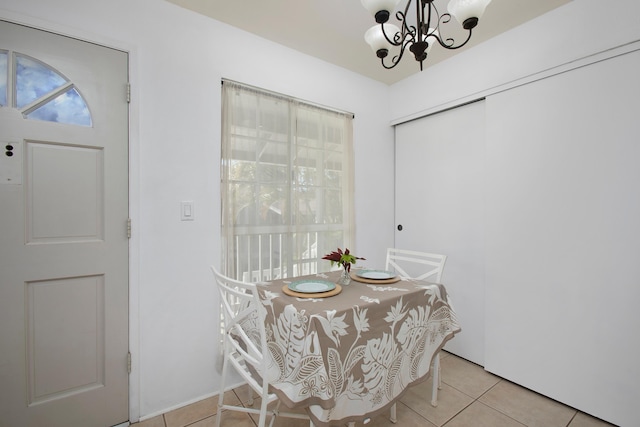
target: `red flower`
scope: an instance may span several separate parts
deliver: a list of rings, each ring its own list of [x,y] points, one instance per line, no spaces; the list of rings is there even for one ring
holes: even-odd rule
[[[331,261],[332,266],[335,262],[341,264],[346,271],[349,272],[351,264],[355,264],[357,259],[364,260],[366,258],[357,257],[351,254],[347,247],[344,252],[339,248],[337,248],[337,251],[334,251],[329,254],[325,255],[322,259]]]

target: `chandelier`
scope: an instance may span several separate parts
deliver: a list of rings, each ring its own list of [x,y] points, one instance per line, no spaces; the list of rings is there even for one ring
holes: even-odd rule
[[[391,14],[402,0],[361,0],[362,4],[375,18],[378,25],[371,27],[365,34],[365,40],[381,60],[382,66],[387,69],[394,68],[401,60],[407,48],[412,52],[421,69],[430,49],[437,43],[444,48],[452,50],[462,47],[470,40],[473,28],[477,26],[478,22],[490,0],[450,0],[448,4],[448,13],[440,14],[433,0],[408,0],[403,10],[396,11],[396,16],[402,28],[388,22]],[[462,43],[456,45],[453,38],[443,38],[440,34],[440,25],[450,23],[452,14],[461,25],[463,29],[468,31],[466,38]],[[385,62],[390,47],[399,47],[399,53],[391,58],[390,64]],[[415,2],[415,19],[409,17],[409,8]]]

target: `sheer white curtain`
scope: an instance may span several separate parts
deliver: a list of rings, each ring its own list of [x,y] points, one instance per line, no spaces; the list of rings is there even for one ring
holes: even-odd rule
[[[222,201],[222,222],[221,227],[223,263],[227,275],[245,281],[258,281],[282,277],[289,277],[329,270],[330,262],[321,260],[322,256],[338,248],[350,247],[353,240],[353,166],[352,115],[315,106],[301,101],[229,81],[223,81],[221,177]]]

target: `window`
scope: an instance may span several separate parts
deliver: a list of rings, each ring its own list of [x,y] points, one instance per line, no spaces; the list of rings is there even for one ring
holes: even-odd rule
[[[7,99],[7,83],[8,67],[7,52],[1,51],[0,49],[0,107],[5,106]]]
[[[0,50],[0,107],[16,108],[27,119],[38,120],[84,126],[92,126],[91,116],[86,103],[73,83],[51,67],[33,58],[22,54]]]
[[[353,238],[353,204],[352,115],[325,109],[310,104],[229,81],[223,81],[222,132],[222,220],[223,262],[227,275],[245,281],[256,281],[309,274],[330,269],[328,262],[320,259],[338,247],[349,247]],[[328,264],[319,269],[319,262]]]

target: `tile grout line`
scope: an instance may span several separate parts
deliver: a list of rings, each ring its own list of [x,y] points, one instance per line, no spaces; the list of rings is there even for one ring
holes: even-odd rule
[[[571,419],[570,419],[568,423],[565,427],[569,427],[573,421],[577,416],[579,412],[579,411],[576,410],[576,411],[573,415]]]
[[[459,415],[468,408],[474,403],[479,402],[477,403],[484,404],[478,400],[485,394],[495,387],[499,383],[503,380],[501,379],[486,390],[477,397],[470,396],[468,394],[443,380],[442,382],[446,384],[453,389],[459,392],[468,397],[472,398],[472,401],[457,412],[442,424],[443,425],[439,427],[446,427],[447,424],[451,422]],[[488,405],[484,405],[490,408]]]
[[[452,421],[465,410],[471,406],[472,404],[476,402],[476,400],[472,400],[469,404],[465,406],[457,412],[447,420],[440,426],[438,427],[446,427],[446,425]]]
[[[503,378],[499,376],[500,380],[488,389],[477,398],[479,404],[481,404],[503,415],[517,423],[522,425],[528,427],[528,425],[514,418],[501,410],[479,400],[483,396],[488,393],[499,384],[502,382],[508,382],[516,385],[522,387],[517,384]],[[574,410],[575,411],[569,422],[565,427],[569,427],[574,418],[576,417],[579,412],[578,410],[567,405],[562,404]],[[555,400],[534,391],[527,389],[528,390],[550,400],[555,401]]]
[[[408,410],[409,410],[427,422],[431,424],[435,424],[428,420],[428,419],[408,405],[400,401],[397,401],[397,404],[402,405]]]
[[[519,424],[523,426],[527,427],[529,427],[525,424],[505,413],[501,410],[497,408],[495,408],[479,400],[481,397],[488,393],[499,384],[504,381],[505,381],[505,379],[501,377],[497,377],[501,379],[497,382],[478,397],[476,400],[478,403],[483,405],[501,414]]]
[[[446,421],[441,427],[445,427],[451,422],[465,410],[470,407],[473,403],[477,403],[497,412],[503,415],[513,421],[525,427],[529,427],[523,423],[518,420],[513,418],[499,409],[493,407],[479,400],[482,397],[488,393],[499,384],[504,381],[504,378],[498,377],[499,379],[498,381],[482,393],[477,397],[470,396],[466,393],[443,380],[445,384],[466,396],[467,396],[473,399],[471,402]]]

